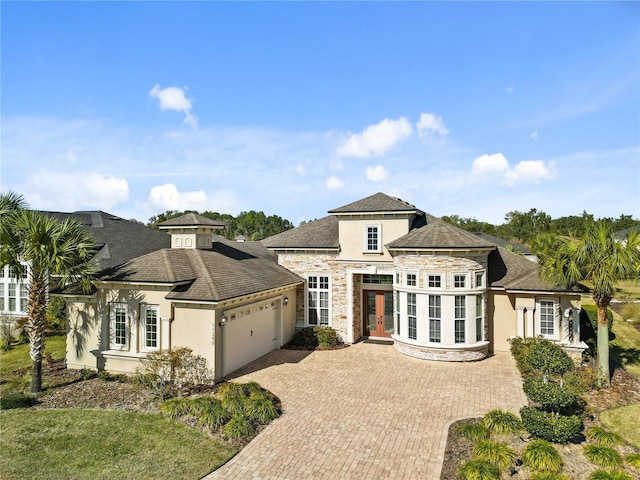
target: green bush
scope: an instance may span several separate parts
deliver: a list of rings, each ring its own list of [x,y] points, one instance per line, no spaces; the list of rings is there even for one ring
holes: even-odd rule
[[[248,437],[255,433],[253,426],[248,418],[242,414],[236,414],[232,416],[232,417],[224,427],[224,434],[226,438],[231,439],[235,439],[239,438]]]
[[[574,362],[562,348],[557,344],[542,338],[538,338],[536,342],[531,347],[526,357],[526,362],[532,367],[544,373],[561,376],[575,368]]]
[[[633,480],[632,477],[620,471],[596,470],[590,475],[589,479],[592,480]]]
[[[574,393],[570,389],[563,387],[558,383],[553,381],[545,382],[541,380],[526,379],[523,384],[523,390],[530,400],[541,405],[543,410],[559,413],[574,413],[581,409],[583,401]]]
[[[200,397],[192,398],[189,401],[189,413],[194,416],[198,417],[211,410],[215,409],[217,405],[221,403],[219,399],[209,396],[204,396]]]
[[[198,422],[205,427],[212,429],[218,429],[223,427],[229,420],[231,416],[227,410],[223,406],[220,400],[212,398],[213,401],[209,403],[207,408],[198,418]]]
[[[566,443],[576,438],[582,429],[582,421],[580,417],[576,415],[564,416],[542,411],[531,407],[525,406],[520,411],[520,415],[525,429],[533,436],[554,443]]]
[[[190,410],[190,399],[185,399],[173,398],[165,401],[161,404],[160,408],[160,412],[164,415],[173,418],[182,416],[188,414]]]
[[[593,444],[585,445],[583,451],[588,460],[595,465],[607,468],[613,468],[622,466],[623,462],[622,456],[615,450],[609,446]]]
[[[480,440],[475,445],[473,451],[474,459],[487,462],[497,467],[499,471],[504,471],[508,469],[508,467],[515,463],[517,456],[516,452],[506,444],[489,440]]]
[[[546,440],[539,439],[533,441],[525,447],[522,453],[522,458],[523,464],[533,470],[547,472],[559,472],[562,466],[562,458],[554,446]]]
[[[267,424],[279,416],[278,411],[274,403],[273,396],[266,392],[255,392],[250,395],[245,407],[246,414],[248,418],[260,424]]]
[[[632,302],[626,302],[623,306],[621,310],[621,315],[624,320],[630,320],[634,323],[640,323],[640,303]]]
[[[588,440],[594,443],[601,445],[605,445],[609,446],[623,444],[623,438],[619,435],[615,433],[609,431],[603,428],[598,426],[594,426],[589,429],[586,436]]]
[[[570,389],[578,396],[582,395],[596,388],[597,388],[597,373],[595,368],[590,365],[583,365],[567,373],[563,378],[564,386]]]
[[[519,418],[514,414],[508,411],[497,409],[489,411],[483,418],[482,424],[493,433],[502,434],[517,433],[522,430],[522,424]]]
[[[35,403],[35,398],[29,395],[17,392],[14,392],[0,397],[0,410],[4,410],[20,408],[27,408],[33,406]]]
[[[490,463],[478,460],[471,460],[464,463],[459,469],[459,473],[463,480],[500,480],[500,474],[499,469]]]
[[[464,423],[457,427],[456,432],[468,440],[472,442],[476,442],[480,440],[484,440],[489,438],[490,434],[489,429],[481,423]]]
[[[318,347],[319,343],[314,331],[314,327],[303,327],[305,328],[297,329],[293,338],[289,344],[291,347],[303,349],[314,350]]]
[[[537,343],[538,339],[534,338],[529,338],[515,337],[510,340],[510,350],[522,377],[525,378],[537,378],[541,376],[540,372],[535,368],[532,367],[527,361],[528,354],[532,347]]]
[[[318,327],[314,327],[314,333],[318,341],[318,345],[325,348],[330,347],[336,346],[338,343],[338,337],[337,333],[333,328],[324,326],[320,326]]]
[[[571,480],[567,477],[558,473],[552,472],[538,472],[533,474],[530,478],[530,480]]]

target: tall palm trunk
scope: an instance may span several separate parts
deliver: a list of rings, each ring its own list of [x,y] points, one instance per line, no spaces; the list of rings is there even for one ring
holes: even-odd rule
[[[609,334],[608,323],[606,315],[608,307],[611,299],[606,297],[602,298],[595,298],[597,309],[597,357],[598,367],[597,384],[601,387],[610,387],[609,347]]]
[[[42,362],[45,346],[46,292],[47,283],[44,276],[37,272],[33,272],[30,285],[28,299],[28,320],[26,328],[30,343],[30,347],[29,354],[32,361],[31,382],[30,389],[31,393],[39,393],[42,389]]]

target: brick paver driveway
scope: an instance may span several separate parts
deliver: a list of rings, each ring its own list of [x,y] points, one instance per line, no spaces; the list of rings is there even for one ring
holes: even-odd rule
[[[279,397],[282,402],[283,416],[272,423],[232,460],[205,478],[210,479],[414,479],[431,480],[439,478],[449,423],[463,417],[480,416],[490,409],[499,408],[517,411],[526,401],[513,360],[509,354],[499,354],[480,362],[468,363],[429,362],[400,355],[391,345],[359,343],[342,350],[309,352],[285,350],[275,351],[240,371],[235,381],[256,381]]]

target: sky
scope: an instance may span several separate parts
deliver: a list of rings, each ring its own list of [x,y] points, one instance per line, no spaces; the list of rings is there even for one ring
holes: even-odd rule
[[[640,216],[640,2],[151,2],[0,2],[0,190],[20,193],[32,208],[55,211],[100,210],[143,222],[167,210],[213,211],[235,215],[249,209],[280,216],[295,223],[325,216],[328,211],[381,191],[400,198],[433,215],[457,215],[501,225],[507,212],[537,209],[555,218],[587,212],[599,217]]]

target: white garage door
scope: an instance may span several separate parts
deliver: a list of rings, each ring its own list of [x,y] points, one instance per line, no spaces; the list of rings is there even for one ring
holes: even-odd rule
[[[225,327],[224,366],[224,376],[242,367],[268,353],[278,348],[277,329],[279,314],[279,301],[272,301],[238,311],[235,315],[230,315]]]

